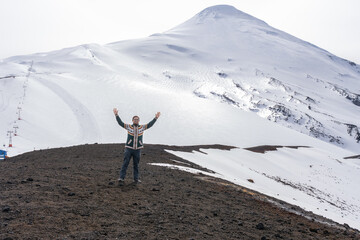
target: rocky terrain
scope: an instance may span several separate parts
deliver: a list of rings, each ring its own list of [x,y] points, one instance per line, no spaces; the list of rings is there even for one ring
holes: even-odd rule
[[[163,150],[166,149],[192,151],[200,148],[214,148],[229,149],[233,147],[223,145],[173,146],[147,144],[143,150],[140,165],[140,175],[142,182],[138,184],[132,183],[132,163],[130,163],[124,186],[116,184],[124,152],[124,144],[88,144],[76,146],[32,151],[0,162],[0,239],[263,239],[360,239],[360,233],[345,224],[341,225],[290,205],[228,182],[200,174],[196,174],[149,164],[150,163],[169,163],[197,167]]]

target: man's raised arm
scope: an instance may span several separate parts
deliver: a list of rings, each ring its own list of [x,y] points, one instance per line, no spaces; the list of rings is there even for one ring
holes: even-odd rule
[[[125,125],[123,121],[122,123],[122,121],[118,115],[118,111],[115,107],[113,110],[113,111],[116,117],[116,119],[118,123],[121,127],[125,128]]]
[[[152,120],[148,123],[145,125],[145,129],[148,129],[153,126],[156,121],[159,117],[160,116],[160,112],[157,112],[153,120]]]

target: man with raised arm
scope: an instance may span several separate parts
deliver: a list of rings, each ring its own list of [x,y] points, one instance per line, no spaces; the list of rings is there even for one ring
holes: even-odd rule
[[[133,159],[133,175],[135,183],[141,182],[139,178],[139,172],[138,167],[140,159],[141,153],[141,149],[144,147],[143,142],[143,135],[144,131],[152,127],[160,115],[160,111],[156,113],[154,118],[148,123],[144,125],[140,125],[139,122],[140,120],[138,116],[133,116],[132,120],[133,124],[127,124],[123,122],[120,118],[118,114],[118,110],[114,107],[113,111],[116,117],[116,119],[119,125],[124,128],[128,131],[127,139],[125,144],[124,159],[120,172],[120,176],[118,180],[119,184],[123,184],[126,174],[127,168],[129,164],[131,156]]]

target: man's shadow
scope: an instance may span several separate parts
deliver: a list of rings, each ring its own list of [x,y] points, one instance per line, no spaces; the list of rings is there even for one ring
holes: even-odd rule
[[[119,188],[124,192],[128,192],[129,191],[138,189],[138,187],[139,183],[135,183],[135,182],[128,183],[124,182],[125,183],[118,183],[117,186]]]

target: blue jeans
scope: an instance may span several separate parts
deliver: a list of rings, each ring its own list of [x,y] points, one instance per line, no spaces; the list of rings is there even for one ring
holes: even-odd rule
[[[121,168],[120,173],[120,178],[125,179],[126,173],[130,161],[131,155],[133,158],[133,168],[134,180],[138,180],[139,178],[139,174],[138,167],[140,159],[141,151],[141,149],[136,149],[125,148],[124,157],[124,161]]]

